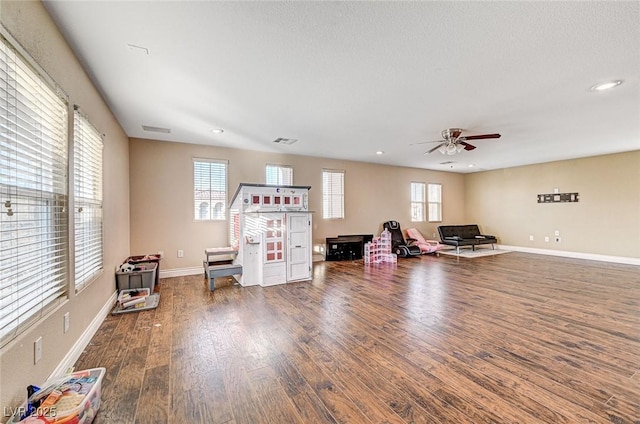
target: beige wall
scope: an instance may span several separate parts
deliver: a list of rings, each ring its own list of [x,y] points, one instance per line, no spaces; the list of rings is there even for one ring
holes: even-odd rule
[[[24,399],[26,386],[43,382],[60,363],[115,290],[114,269],[129,253],[129,216],[128,139],[66,43],[40,2],[10,2],[2,0],[0,4],[0,18],[3,25],[37,62],[68,94],[70,106],[78,103],[97,129],[106,134],[104,141],[104,198],[105,270],[101,277],[76,296],[72,289],[68,301],[0,351],[0,408],[18,405]],[[33,343],[38,336],[43,336],[43,358],[37,365],[33,364]],[[63,334],[63,314],[70,312],[70,331]],[[1,413],[0,422],[5,421]]]
[[[163,270],[200,267],[204,248],[228,245],[227,222],[195,222],[193,218],[192,161],[194,157],[229,160],[229,200],[240,182],[264,183],[265,164],[270,163],[294,166],[294,185],[311,185],[310,208],[314,210],[313,245],[323,244],[325,238],[341,234],[380,233],[382,222],[392,219],[400,221],[403,228],[415,226],[429,239],[436,231],[437,223],[410,223],[409,186],[411,181],[443,183],[444,224],[478,223],[484,232],[498,235],[500,243],[515,246],[635,258],[640,257],[640,167],[640,151],[467,174],[459,174],[293,155],[278,154],[131,138],[130,145],[131,208],[131,254],[140,254],[164,251]],[[322,220],[321,173],[323,168],[345,170],[345,220]],[[564,192],[580,192],[580,202],[567,204],[537,204],[537,193],[552,193],[555,187]],[[561,243],[553,242],[555,229],[560,231]],[[177,249],[184,250],[184,258],[177,258]],[[549,236],[552,241],[545,243],[544,236]]]
[[[464,177],[466,221],[481,223],[484,231],[498,236],[500,243],[517,246],[624,257],[640,258],[640,151],[563,161],[469,174]],[[537,204],[537,194],[552,193],[555,187],[561,192],[578,192],[580,196],[577,203]],[[561,243],[553,242],[555,229],[560,231]],[[549,236],[551,241],[545,244],[544,236]],[[529,235],[534,235],[534,241],[529,241]]]
[[[131,208],[131,254],[142,254],[164,251],[165,257],[161,265],[161,269],[177,269],[201,266],[205,247],[227,246],[228,242],[227,222],[195,222],[193,208],[193,178],[192,157],[229,160],[228,181],[229,201],[239,183],[264,183],[266,163],[293,165],[294,185],[310,185],[310,209],[316,212],[313,217],[313,244],[324,244],[324,239],[342,234],[380,233],[382,221],[398,220],[404,229],[415,225],[427,238],[436,232],[436,224],[412,224],[410,220],[410,181],[443,183],[444,222],[457,223],[463,221],[464,214],[463,187],[463,176],[459,174],[293,155],[278,154],[187,144],[138,139],[130,139]],[[321,177],[323,168],[345,170],[345,220],[322,220],[322,184]],[[184,250],[184,258],[177,258],[177,249]]]

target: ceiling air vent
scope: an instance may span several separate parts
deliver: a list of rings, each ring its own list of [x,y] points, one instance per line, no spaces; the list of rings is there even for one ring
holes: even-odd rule
[[[444,161],[446,162],[442,162],[439,164],[444,165],[449,165],[457,163],[454,161]]]
[[[149,55],[149,51],[148,48],[131,44],[127,44],[127,46],[128,50],[134,53],[146,55]]]
[[[280,144],[291,145],[298,141],[298,139],[276,138],[273,142],[276,143]]]
[[[162,133],[169,133],[172,131],[171,130],[167,128],[157,127],[142,125],[142,127],[144,131]]]

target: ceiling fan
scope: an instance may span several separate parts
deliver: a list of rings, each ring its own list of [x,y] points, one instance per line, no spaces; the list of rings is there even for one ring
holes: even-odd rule
[[[450,128],[442,131],[441,134],[443,139],[441,140],[417,143],[414,144],[433,143],[440,143],[423,154],[429,154],[437,150],[441,152],[442,154],[453,155],[462,151],[463,149],[468,151],[473,150],[477,147],[466,142],[469,140],[501,138],[501,135],[497,133],[468,136],[462,136],[462,129],[458,128]]]

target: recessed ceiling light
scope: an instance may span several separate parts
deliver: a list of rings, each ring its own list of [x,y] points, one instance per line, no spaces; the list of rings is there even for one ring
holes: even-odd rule
[[[210,130],[212,131],[211,132],[215,133],[216,134],[220,134],[224,133],[224,129],[220,128],[214,128]]]
[[[590,90],[593,91],[602,91],[610,89],[616,87],[622,83],[622,80],[615,80],[613,81],[608,81],[596,84],[592,86]]]
[[[384,151],[376,151],[377,156],[378,155],[380,155],[384,154]]]

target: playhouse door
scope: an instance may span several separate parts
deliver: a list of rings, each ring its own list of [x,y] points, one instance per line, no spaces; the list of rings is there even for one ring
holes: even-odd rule
[[[311,275],[311,253],[310,249],[311,215],[305,214],[288,213],[286,218],[287,228],[287,250],[288,255],[287,262],[287,281],[292,281],[310,279]]]

